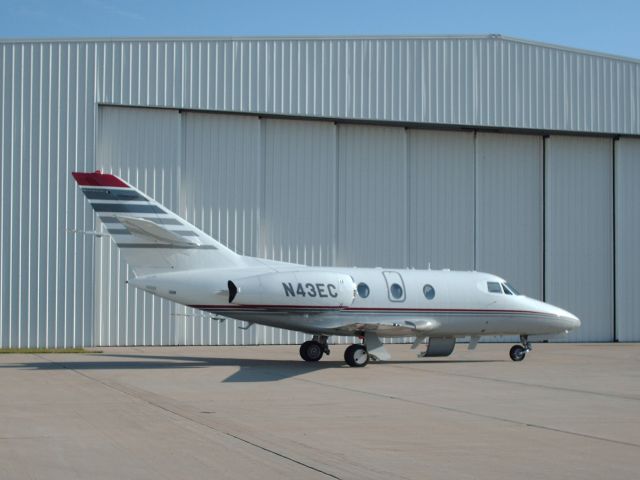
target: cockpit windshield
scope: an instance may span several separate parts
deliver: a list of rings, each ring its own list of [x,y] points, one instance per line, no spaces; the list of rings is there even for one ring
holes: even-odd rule
[[[490,293],[504,294],[509,295],[521,295],[514,287],[507,283],[491,282],[487,282],[487,288]]]

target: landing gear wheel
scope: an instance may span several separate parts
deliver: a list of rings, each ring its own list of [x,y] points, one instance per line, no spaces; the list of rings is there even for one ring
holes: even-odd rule
[[[324,353],[324,348],[319,342],[311,340],[303,343],[300,347],[300,356],[306,361],[311,362],[315,362],[319,361],[322,357]]]
[[[354,344],[350,346],[345,350],[344,358],[347,364],[352,367],[364,367],[369,361],[369,356],[366,347],[363,345],[358,344]]]
[[[512,346],[509,352],[510,358],[514,361],[521,361],[525,358],[527,350],[526,348],[520,345],[516,345]]]

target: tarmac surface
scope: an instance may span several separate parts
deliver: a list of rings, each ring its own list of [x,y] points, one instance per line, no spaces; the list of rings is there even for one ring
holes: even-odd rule
[[[509,361],[507,344],[481,344],[471,353],[461,344],[450,358],[429,360],[416,358],[408,345],[389,345],[394,361],[349,369],[342,360],[344,346],[334,346],[332,354],[315,365],[300,361],[296,346],[107,348],[96,354],[0,354],[0,479],[303,479],[389,479],[640,478],[640,344],[536,344],[523,363]]]

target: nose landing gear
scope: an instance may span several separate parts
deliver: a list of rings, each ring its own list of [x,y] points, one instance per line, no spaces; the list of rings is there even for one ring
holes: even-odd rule
[[[526,354],[532,350],[531,344],[528,340],[528,335],[521,335],[520,340],[521,338],[522,345],[516,345],[512,346],[509,352],[510,358],[514,361],[521,361],[525,358]]]

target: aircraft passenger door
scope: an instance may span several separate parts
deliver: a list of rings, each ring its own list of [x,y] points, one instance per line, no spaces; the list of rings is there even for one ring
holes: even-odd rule
[[[405,286],[403,280],[401,276],[398,272],[392,271],[382,271],[386,283],[388,295],[389,300],[393,302],[404,302],[406,297]]]

